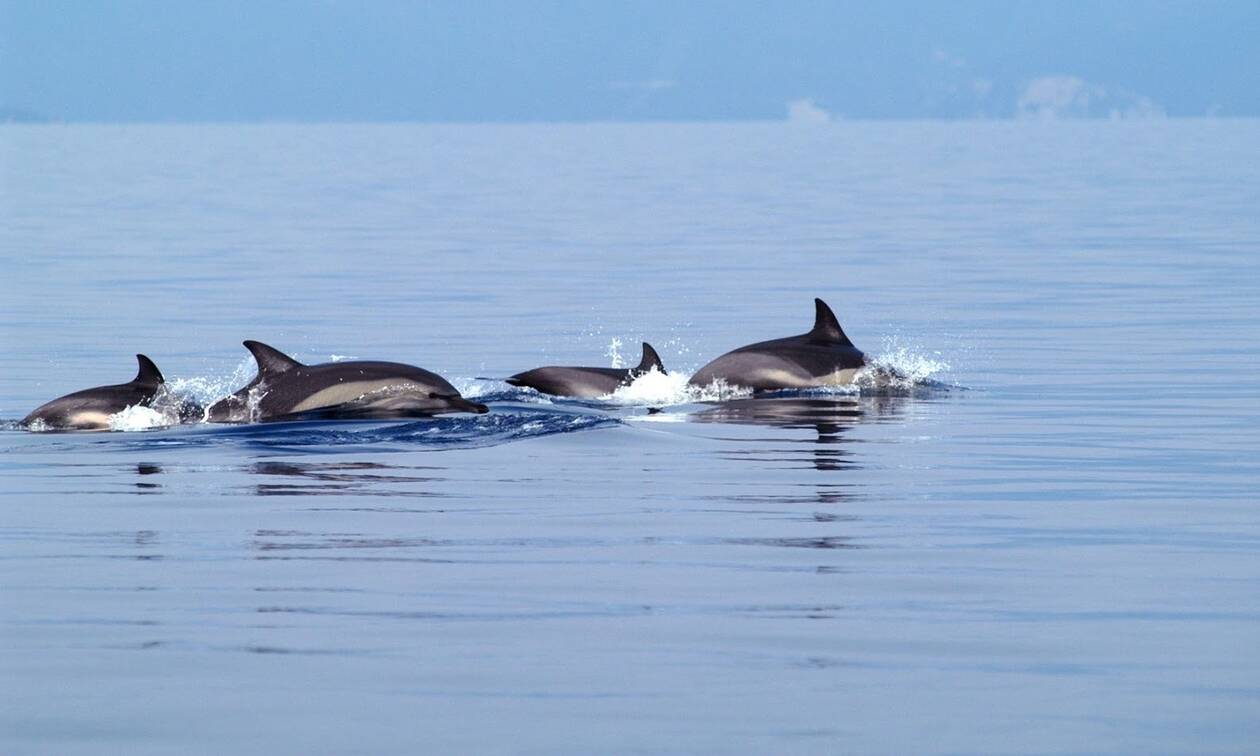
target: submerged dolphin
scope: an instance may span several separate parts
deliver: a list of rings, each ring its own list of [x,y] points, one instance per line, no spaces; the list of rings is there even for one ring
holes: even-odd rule
[[[665,369],[657,353],[648,343],[643,342],[641,362],[633,369],[582,367],[547,366],[520,373],[507,378],[506,382],[513,386],[530,387],[547,394],[585,398],[593,398],[609,395],[621,386],[627,385],[640,376],[654,368],[664,374]]]
[[[484,405],[468,401],[445,379],[429,371],[410,365],[389,362],[359,361],[305,365],[269,346],[256,341],[245,341],[244,345],[254,357],[258,366],[258,374],[251,382],[234,394],[217,402],[208,409],[206,420],[213,422],[240,422],[275,419],[290,415],[314,413],[340,417],[404,417],[459,412],[485,413],[489,409]]]
[[[21,421],[22,426],[69,430],[100,430],[109,429],[109,417],[131,406],[150,406],[165,380],[154,363],[143,354],[136,354],[139,369],[135,378],[128,383],[90,388],[59,397],[37,408]]]
[[[694,386],[708,386],[719,379],[728,385],[744,387],[759,391],[844,385],[851,383],[857,371],[866,364],[865,355],[855,347],[842,330],[833,312],[821,299],[816,299],[816,318],[814,327],[805,334],[746,345],[723,355],[701,368],[688,382]]]

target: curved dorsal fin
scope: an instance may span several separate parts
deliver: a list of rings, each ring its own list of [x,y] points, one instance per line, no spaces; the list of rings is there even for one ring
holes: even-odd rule
[[[808,335],[812,340],[849,346],[853,345],[841,328],[836,317],[833,312],[823,300],[816,298],[816,317],[814,326]]]
[[[139,366],[138,372],[132,383],[151,385],[155,385],[164,383],[164,378],[155,364],[151,359],[141,353],[136,355]]]
[[[640,363],[635,369],[638,372],[649,372],[654,366],[661,374],[666,372],[659,356],[652,346],[646,342],[642,343],[642,357]]]
[[[255,358],[260,376],[272,375],[284,372],[293,368],[302,366],[302,364],[287,355],[272,347],[257,341],[247,340],[242,343]]]

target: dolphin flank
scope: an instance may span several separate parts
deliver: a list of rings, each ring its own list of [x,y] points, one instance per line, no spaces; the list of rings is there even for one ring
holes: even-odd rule
[[[135,378],[128,383],[90,388],[63,396],[46,403],[33,411],[20,422],[27,427],[34,425],[48,429],[69,430],[105,430],[109,428],[109,417],[131,406],[150,406],[164,382],[164,378],[154,363],[143,354],[136,354],[139,369]]]
[[[815,299],[816,315],[814,327],[805,334],[756,343],[738,348],[715,359],[700,369],[688,382],[694,386],[707,386],[719,380],[730,386],[750,388],[756,391],[766,391],[847,385],[853,381],[855,375],[866,363],[866,357],[845,335],[832,311],[822,299]]]
[[[627,385],[654,368],[664,374],[665,369],[657,353],[647,342],[642,343],[642,355],[640,363],[636,367],[629,369],[585,367],[545,366],[520,373],[505,379],[510,385],[533,388],[540,392],[553,395],[586,398],[594,398],[609,395],[622,386]]]
[[[245,422],[283,418],[287,416],[315,414],[330,417],[385,418],[424,416],[456,412],[486,413],[489,409],[484,405],[468,401],[448,382],[439,375],[415,366],[391,362],[359,361],[306,365],[261,342],[245,340],[244,345],[254,357],[259,371],[252,381],[232,395],[217,402],[208,409],[206,420],[213,422]]]

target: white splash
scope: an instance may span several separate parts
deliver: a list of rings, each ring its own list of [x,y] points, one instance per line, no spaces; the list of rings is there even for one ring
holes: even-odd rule
[[[207,407],[214,402],[232,394],[253,379],[257,372],[257,365],[252,357],[245,357],[235,368],[231,374],[225,377],[198,377],[169,379],[165,385],[176,394],[192,399]]]
[[[616,369],[625,368],[624,359],[620,351],[623,345],[622,339],[613,336],[605,352],[611,361],[610,367]]]
[[[630,384],[618,387],[612,394],[605,398],[612,403],[623,405],[646,405],[657,406],[683,403],[687,402],[687,375],[679,373],[663,373],[654,367],[633,380]]]
[[[475,398],[486,394],[492,391],[492,387],[497,383],[479,379],[464,379],[457,378],[450,381],[463,398]]]
[[[162,413],[149,407],[134,405],[125,408],[121,411],[110,416],[108,420],[110,431],[140,431],[167,426],[171,424],[170,420]]]
[[[647,406],[658,407],[710,401],[718,401],[750,395],[752,390],[728,386],[720,381],[705,387],[691,386],[687,375],[681,372],[663,373],[654,368],[638,377],[628,385],[622,386],[603,399],[611,403],[626,406]]]
[[[932,384],[951,368],[949,363],[940,358],[939,353],[929,356],[916,349],[899,343],[897,338],[885,341],[883,352],[871,358],[867,366],[855,376],[854,385],[860,389],[884,389],[907,390]]]

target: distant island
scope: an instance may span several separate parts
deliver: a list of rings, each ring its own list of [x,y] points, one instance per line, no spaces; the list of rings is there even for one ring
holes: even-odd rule
[[[39,113],[29,110],[17,107],[7,106],[0,106],[0,123],[45,123],[50,121],[51,119]]]

